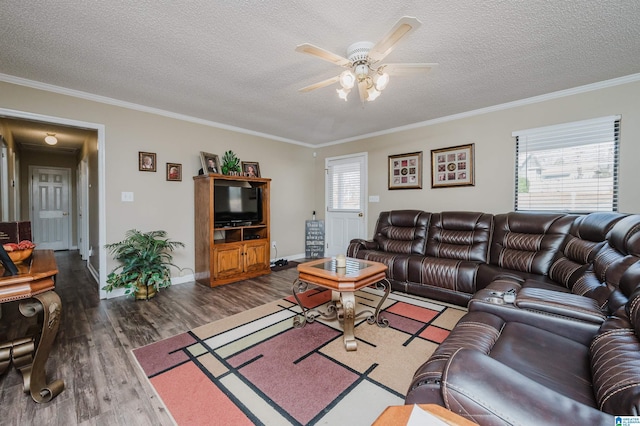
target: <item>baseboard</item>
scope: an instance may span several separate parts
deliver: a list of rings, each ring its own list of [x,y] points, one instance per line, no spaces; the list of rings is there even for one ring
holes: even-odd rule
[[[304,253],[300,253],[302,254],[296,254],[284,257],[277,259],[271,259],[270,262],[272,264],[277,260],[281,259],[285,259],[289,261],[306,258]]]

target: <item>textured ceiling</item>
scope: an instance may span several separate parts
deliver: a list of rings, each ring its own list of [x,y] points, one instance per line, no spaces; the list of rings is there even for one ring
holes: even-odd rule
[[[119,0],[94,2],[67,0],[45,2],[30,0],[2,0],[0,19],[0,72],[7,81],[13,76],[167,111],[284,140],[312,145],[348,140],[373,133],[640,72],[640,1],[441,0],[297,1],[133,1]],[[381,97],[362,106],[353,92],[347,103],[338,99],[333,86],[301,94],[297,89],[339,74],[341,67],[294,51],[296,45],[308,42],[342,55],[353,41],[377,41],[402,16],[416,16],[423,25],[400,44],[384,62],[434,62],[440,65],[425,75],[394,76]]]

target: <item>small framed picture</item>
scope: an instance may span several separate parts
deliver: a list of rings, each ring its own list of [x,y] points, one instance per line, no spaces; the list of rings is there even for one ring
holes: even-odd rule
[[[422,151],[407,154],[391,155],[387,158],[389,162],[388,166],[388,189],[422,189]]]
[[[204,152],[200,152],[201,163],[202,169],[204,174],[212,173],[221,174],[220,164],[219,157],[215,154]]]
[[[144,152],[139,152],[139,171],[156,172],[156,153]]]
[[[241,163],[243,175],[247,177],[261,177],[260,173],[259,164],[258,162],[248,162],[242,161]]]
[[[166,180],[169,181],[182,181],[182,164],[176,163],[166,163]]]
[[[440,149],[431,150],[432,188],[460,186],[474,186],[474,144],[469,144]]]

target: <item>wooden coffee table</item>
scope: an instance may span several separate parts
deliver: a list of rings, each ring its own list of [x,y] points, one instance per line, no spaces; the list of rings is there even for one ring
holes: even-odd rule
[[[357,351],[357,344],[354,334],[354,328],[355,320],[366,317],[368,324],[376,324],[380,327],[388,326],[388,320],[379,316],[380,309],[389,294],[391,286],[385,275],[388,266],[381,263],[352,258],[346,258],[346,268],[338,268],[335,258],[325,258],[304,263],[297,266],[299,276],[293,283],[292,292],[302,312],[294,318],[294,327],[300,328],[313,321],[320,316],[326,319],[338,319],[342,325],[343,331],[344,344],[347,351]],[[300,301],[298,294],[307,290],[309,284],[332,290],[332,300],[325,312],[315,309],[308,309]],[[367,309],[356,314],[356,300],[354,294],[357,290],[373,284],[385,291],[384,295],[376,307],[375,313]]]

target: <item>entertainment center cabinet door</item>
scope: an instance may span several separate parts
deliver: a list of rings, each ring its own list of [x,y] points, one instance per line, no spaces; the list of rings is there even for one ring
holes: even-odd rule
[[[255,272],[269,270],[269,254],[270,254],[268,241],[258,241],[252,242],[245,242],[245,249],[244,253],[245,269],[246,272]]]
[[[226,244],[214,247],[213,252],[214,264],[213,279],[218,280],[238,275],[243,273],[243,246],[242,242],[237,244]]]

